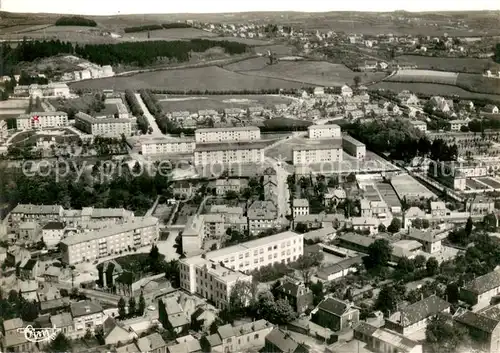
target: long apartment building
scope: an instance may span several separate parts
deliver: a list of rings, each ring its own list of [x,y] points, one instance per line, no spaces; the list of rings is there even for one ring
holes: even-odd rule
[[[60,97],[71,97],[70,90],[67,84],[63,83],[50,83],[46,85],[31,84],[30,86],[24,85],[20,85],[14,88],[14,95],[21,96],[28,96],[44,98],[45,97],[49,98]]]
[[[289,263],[297,260],[299,256],[303,255],[303,235],[290,231],[281,233],[243,243],[233,246],[209,252],[202,255],[181,259],[179,265],[181,288],[193,294],[198,294],[215,302],[217,307],[222,308],[227,304],[232,288],[237,281],[251,281],[252,277],[244,274],[262,267],[276,263]]]
[[[260,140],[261,137],[259,128],[255,126],[246,126],[242,127],[222,128],[207,128],[197,129],[195,132],[195,139],[196,143],[214,143],[234,141],[251,141]]]
[[[318,139],[314,142],[321,142],[314,144],[306,144],[293,147],[293,165],[303,165],[330,162],[341,162],[343,158],[342,144],[340,139]]]
[[[67,113],[63,112],[31,112],[33,113],[20,115],[16,120],[16,128],[19,130],[27,130],[39,128],[48,128],[63,127],[68,125],[68,117]]]
[[[359,160],[363,160],[366,156],[366,147],[364,144],[348,135],[344,135],[342,138],[342,146],[346,153],[357,158]]]
[[[264,148],[267,144],[260,141],[256,141],[254,142],[236,142],[214,143],[197,144],[194,153],[194,158],[195,166],[199,166],[219,164],[244,163],[264,163]]]
[[[333,124],[331,125],[312,125],[308,127],[308,135],[309,139],[335,138],[340,139],[341,137],[341,130],[340,126]]]
[[[75,127],[88,134],[95,136],[115,137],[117,138],[123,135],[128,136],[132,134],[132,119],[108,118],[96,118],[84,113],[80,112],[75,115]]]
[[[166,154],[176,154],[193,153],[196,145],[194,140],[191,138],[183,138],[161,137],[155,137],[144,140],[141,140],[141,150],[143,155]]]
[[[134,218],[132,221],[95,231],[79,234],[75,236],[64,239],[61,243],[61,249],[63,256],[63,262],[69,265],[75,264],[87,261],[93,261],[100,258],[118,254],[123,251],[150,245],[158,239],[159,233],[159,226],[158,219],[153,217]]]

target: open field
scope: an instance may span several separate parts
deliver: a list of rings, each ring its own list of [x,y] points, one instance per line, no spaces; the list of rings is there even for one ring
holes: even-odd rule
[[[218,36],[214,33],[193,28],[173,28],[171,29],[166,29],[154,30],[149,32],[150,39],[159,40],[175,40],[188,39],[203,38],[207,39]],[[144,32],[125,33],[121,39],[128,39],[143,40],[148,39],[148,31]]]
[[[255,48],[256,53],[260,53],[267,54],[268,49],[270,51],[279,57],[282,56],[289,56],[293,55],[297,53],[297,51],[296,47],[290,45],[282,44],[272,44],[274,45],[269,45],[259,46]]]
[[[482,73],[490,64],[493,67],[499,67],[500,65],[496,64],[490,59],[468,58],[457,58],[435,57],[416,55],[404,55],[396,57],[396,62],[408,62],[416,64],[419,69],[439,70],[456,72],[475,73]]]
[[[454,85],[457,83],[458,73],[440,71],[426,70],[399,70],[395,75],[388,78],[387,81],[396,82],[413,82],[426,83],[439,84]]]
[[[485,77],[481,75],[476,74],[472,74],[460,73],[458,77],[456,85],[459,87],[469,91],[490,94],[500,95],[500,78],[491,78]]]
[[[57,99],[50,99],[49,101],[56,109],[60,111],[66,111],[71,108],[75,109],[78,113],[80,111],[84,112],[91,107],[95,100],[95,96],[90,94],[86,94],[88,95],[83,95],[73,99],[65,99],[61,98]]]
[[[383,81],[369,87],[372,88],[379,88],[399,92],[405,90],[409,90],[417,94],[438,95],[457,95],[464,99],[477,99],[486,98],[500,102],[500,97],[499,95],[470,92],[455,86],[426,83],[409,83],[393,82]]]
[[[9,100],[5,101],[0,101],[0,120],[4,120],[16,117],[20,115],[25,113],[27,109],[29,104],[29,100]]]
[[[261,69],[244,71],[240,71],[247,75],[251,75],[276,78],[280,78],[315,85],[328,86],[352,84],[354,76],[360,76],[362,83],[367,83],[381,80],[386,75],[383,73],[370,73],[362,74],[356,73],[341,64],[334,64],[323,61],[308,61],[286,62],[282,61],[272,65],[267,65]]]
[[[261,70],[267,67],[269,62],[269,58],[265,57],[259,57],[253,58],[243,60],[233,63],[224,66],[224,69],[231,71],[238,72],[242,71],[244,72],[246,71]]]
[[[170,96],[166,97],[158,94],[158,99],[161,105],[166,112],[179,111],[188,111],[195,112],[199,110],[210,109],[217,110],[217,111],[228,108],[247,108],[250,106],[256,106],[258,105],[270,108],[277,104],[288,104],[293,100],[285,96],[269,95],[244,95],[232,96],[220,95],[198,96],[187,97],[185,96]]]
[[[57,143],[67,143],[76,142],[80,141],[80,137],[70,130],[66,129],[52,129],[56,131],[60,131],[63,133],[57,134],[50,134],[49,131],[41,131],[37,132],[29,131],[22,132],[16,135],[10,142],[14,145],[21,146],[27,143],[36,143],[40,139],[50,139],[53,137]]]
[[[138,74],[126,77],[125,76],[76,82],[71,84],[71,88],[76,89],[82,88],[97,89],[113,89],[119,91],[123,91],[126,89],[136,89],[146,88],[154,89],[188,91],[193,90],[228,91],[291,88],[299,88],[303,86],[301,83],[269,78],[260,77],[248,75],[243,75],[212,66],[212,67],[188,69],[165,70]]]

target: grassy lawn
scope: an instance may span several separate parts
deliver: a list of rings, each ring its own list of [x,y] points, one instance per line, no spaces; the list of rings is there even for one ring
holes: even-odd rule
[[[458,74],[451,72],[428,70],[400,70],[393,76],[387,79],[388,81],[401,82],[409,82],[430,83],[435,84],[456,85]]]
[[[441,70],[454,72],[477,73],[482,73],[489,64],[492,64],[498,67],[498,64],[495,65],[493,61],[489,59],[469,58],[457,58],[435,57],[412,55],[403,55],[396,58],[396,62],[408,62],[416,64],[419,69]]]
[[[66,111],[73,107],[76,111],[80,111],[84,112],[88,109],[92,107],[92,105],[95,100],[95,96],[90,94],[86,94],[74,99],[51,99],[50,102],[57,110]]]
[[[195,96],[189,97],[183,96],[179,97],[173,96],[166,97],[158,94],[158,98],[164,110],[168,112],[177,111],[190,111],[194,112],[205,109],[211,109],[219,111],[228,108],[247,108],[251,106],[259,105],[270,108],[277,104],[287,104],[293,100],[285,96],[264,95],[247,95],[229,96],[223,95]]]
[[[138,253],[136,254],[131,254],[120,257],[114,259],[125,271],[129,271],[133,273],[139,273],[143,272],[149,268],[149,253]],[[163,260],[164,255],[160,254],[160,260]]]
[[[132,76],[124,77],[119,77],[82,81],[71,84],[71,88],[76,89],[80,88],[101,89],[112,89],[120,91],[127,89],[139,89],[143,88],[186,91],[192,90],[229,91],[235,91],[265,89],[290,88],[299,88],[303,86],[302,84],[278,79],[240,74],[212,66],[213,67],[186,69],[167,70],[137,74]]]
[[[496,78],[488,78],[481,75],[475,74],[470,74],[460,73],[457,80],[457,86],[469,91],[489,94],[500,95],[500,79]]]
[[[170,29],[164,29],[154,30],[149,32],[150,38],[152,40],[174,40],[191,39],[202,38],[209,39],[217,36],[217,34],[202,30],[193,28],[174,28]],[[148,32],[125,33],[121,39],[129,40],[133,39],[138,40],[143,40],[148,39]]]

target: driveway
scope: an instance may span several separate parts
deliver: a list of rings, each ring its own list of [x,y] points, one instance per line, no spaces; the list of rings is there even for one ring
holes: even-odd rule
[[[146,106],[141,97],[140,94],[136,93],[136,97],[140,106],[144,113],[144,116],[147,118],[149,125],[152,129],[153,130],[151,135],[154,136],[164,136],[160,129],[159,128],[154,117],[153,116],[149,111]]]

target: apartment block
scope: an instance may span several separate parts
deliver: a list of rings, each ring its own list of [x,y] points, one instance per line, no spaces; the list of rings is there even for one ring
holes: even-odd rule
[[[221,128],[209,128],[197,129],[195,132],[195,139],[196,143],[216,143],[221,142],[244,141],[251,141],[260,140],[260,129],[255,126],[247,126],[243,127]]]
[[[196,145],[194,140],[190,138],[156,137],[147,139],[141,140],[141,150],[143,155],[166,154],[176,154],[193,153]]]
[[[89,301],[82,301],[80,302],[72,303],[70,309],[73,322],[73,338],[79,338],[85,336],[88,329],[93,333],[98,326],[102,326],[106,317],[101,306],[95,302]]]
[[[281,233],[213,251],[197,256],[181,259],[179,267],[181,282],[181,287],[191,293],[200,295],[215,302],[217,307],[221,308],[225,306],[229,297],[232,286],[239,280],[251,281],[253,277],[243,274],[250,272],[255,269],[275,263],[289,263],[294,261],[303,254],[303,235],[288,231]]]
[[[364,144],[348,135],[344,135],[342,138],[342,146],[345,152],[352,156],[353,156],[360,160],[364,159],[366,156],[366,147]]]
[[[96,118],[84,113],[80,112],[75,115],[75,127],[88,134],[95,136],[115,137],[118,138],[124,135],[129,137],[132,133],[132,119],[108,118]]]
[[[340,126],[333,124],[331,125],[312,125],[308,127],[308,133],[309,139],[334,138],[341,139],[341,130]]]
[[[63,127],[68,125],[68,117],[67,113],[63,112],[31,112],[33,113],[20,115],[16,120],[16,124],[17,130],[27,130],[39,128],[39,129],[48,128]]]
[[[215,165],[237,163],[264,163],[264,148],[267,144],[257,141],[255,142],[234,142],[197,144],[195,150],[194,155],[195,165],[198,166]]]
[[[12,226],[16,226],[23,222],[29,222],[34,221],[40,223],[48,222],[53,221],[59,221],[64,211],[63,207],[59,205],[41,205],[23,204],[19,204],[10,212],[10,221]]]
[[[460,290],[460,299],[472,305],[475,305],[479,303],[489,303],[492,298],[500,294],[500,270],[496,270],[488,273],[482,276],[480,276],[469,282],[462,288]]]
[[[415,128],[425,133],[426,131],[427,133],[427,124],[423,121],[415,120],[410,122],[413,126]]]
[[[340,139],[327,139],[323,140],[317,139],[322,142],[314,145],[309,145],[293,146],[293,165],[305,165],[318,163],[335,162],[341,162],[343,158],[342,144]]]
[[[44,85],[32,84],[28,86],[24,85],[21,85],[14,88],[14,95],[21,96],[28,96],[44,98],[64,97],[67,98],[71,96],[69,88],[67,84],[61,83],[51,83]]]
[[[144,217],[140,218],[136,218],[128,222],[99,230],[80,234],[77,236],[65,238],[61,243],[61,248],[63,255],[63,262],[70,265],[87,261],[92,261],[104,257],[119,253],[126,250],[147,246],[153,243],[158,239],[159,233],[159,228],[158,219],[153,217]]]
[[[306,199],[294,199],[292,202],[292,206],[293,216],[294,218],[298,216],[308,215],[309,213],[309,201]]]
[[[215,186],[216,194],[220,196],[221,196],[225,195],[228,191],[232,191],[238,193],[242,191],[243,189],[247,187],[248,183],[249,182],[245,179],[231,179],[227,178],[229,179],[217,179],[215,182]]]

